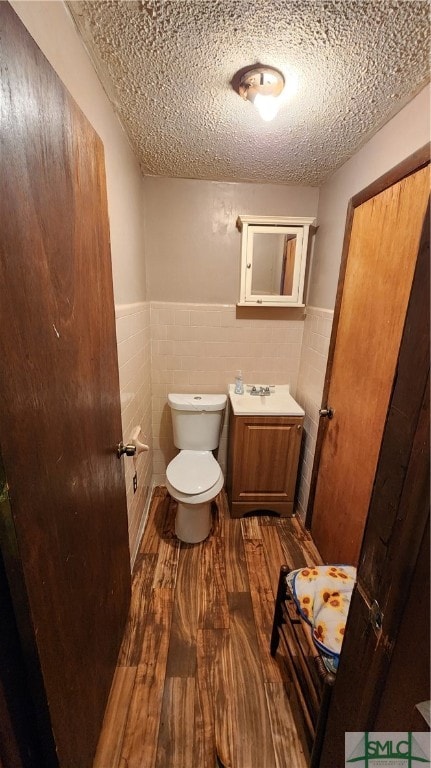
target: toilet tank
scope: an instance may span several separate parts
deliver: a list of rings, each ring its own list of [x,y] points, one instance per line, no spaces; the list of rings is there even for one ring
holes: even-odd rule
[[[168,403],[171,409],[173,428],[174,445],[181,450],[214,450],[219,444],[223,416],[226,405],[227,397],[223,394],[168,394]]]

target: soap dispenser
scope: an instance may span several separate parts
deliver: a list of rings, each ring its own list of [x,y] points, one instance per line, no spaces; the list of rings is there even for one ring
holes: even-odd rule
[[[236,373],[234,390],[235,394],[244,394],[244,387],[242,375],[242,371],[238,370]]]

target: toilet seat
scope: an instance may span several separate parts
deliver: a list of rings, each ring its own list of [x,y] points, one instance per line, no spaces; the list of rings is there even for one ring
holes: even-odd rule
[[[166,475],[167,479],[172,487],[181,494],[192,495],[202,494],[213,488],[220,481],[221,470],[220,466],[214,457],[211,451],[182,450],[169,464],[167,468]]]

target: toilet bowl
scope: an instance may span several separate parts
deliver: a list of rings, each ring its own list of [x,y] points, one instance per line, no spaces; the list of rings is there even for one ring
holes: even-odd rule
[[[169,493],[177,502],[177,510],[175,522],[175,534],[182,541],[189,543],[197,543],[204,540],[210,533],[212,524],[211,503],[225,484],[223,473],[212,452],[218,446],[223,414],[227,399],[225,395],[183,395],[169,394],[168,401],[172,414],[174,442],[180,451],[169,464],[166,471],[166,485]]]
[[[210,451],[198,451],[182,450],[170,463],[167,469],[167,479],[166,483],[169,494],[178,502],[175,524],[175,534],[180,540],[190,543],[196,543],[204,540],[209,534],[212,526],[211,503],[223,487],[224,477],[220,466]]]

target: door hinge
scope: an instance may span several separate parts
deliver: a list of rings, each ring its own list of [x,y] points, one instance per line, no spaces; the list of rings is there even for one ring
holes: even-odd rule
[[[369,598],[365,591],[358,581],[356,587],[368,610],[368,620],[376,634],[380,635],[382,631],[384,614],[377,600]]]
[[[5,481],[4,483],[0,484],[0,504],[4,502],[10,501],[9,500],[9,487],[7,482]]]
[[[377,601],[373,600],[370,606],[369,611],[369,619],[374,629],[378,632],[382,631],[383,619],[384,615]]]

